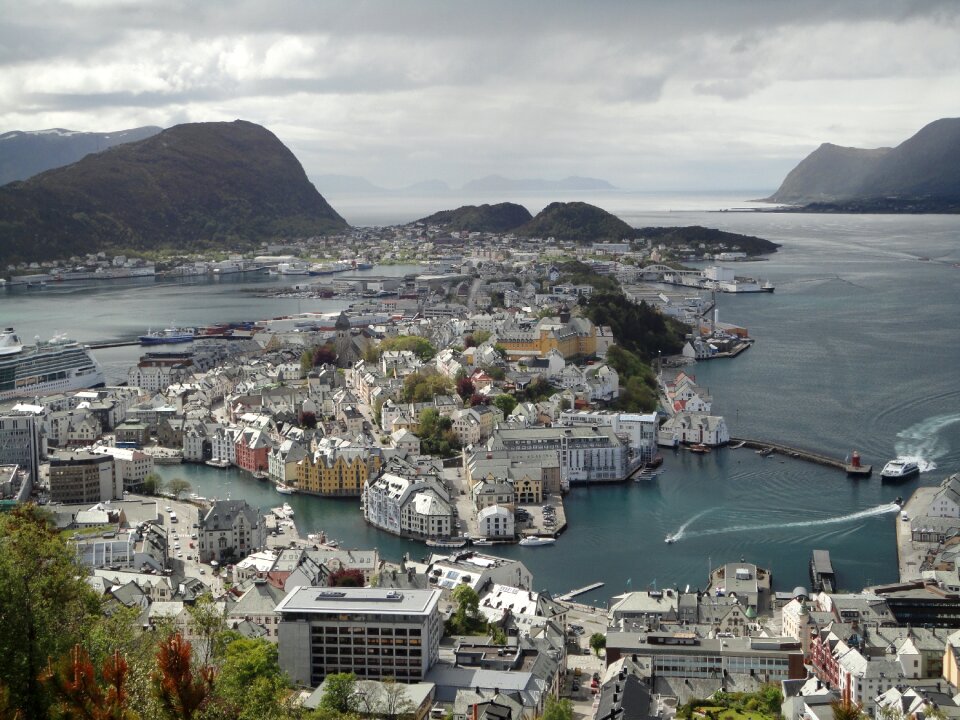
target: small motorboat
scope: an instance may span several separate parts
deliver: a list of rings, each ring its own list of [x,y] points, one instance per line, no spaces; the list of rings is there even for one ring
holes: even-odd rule
[[[700,443],[689,446],[689,451],[694,453],[703,454],[711,452],[710,447]]]
[[[668,534],[667,536],[666,534],[665,541],[663,541],[667,544],[672,544],[676,541],[674,537],[673,536]]]

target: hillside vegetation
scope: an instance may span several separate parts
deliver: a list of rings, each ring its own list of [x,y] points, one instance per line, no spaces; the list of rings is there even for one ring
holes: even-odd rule
[[[789,173],[777,191],[768,200],[775,202],[801,204],[820,203],[811,210],[843,209],[851,211],[955,212],[960,203],[960,118],[945,118],[930,123],[897,147],[868,150],[840,147],[828,143],[820,146]]]
[[[525,207],[514,203],[505,202],[496,204],[470,205],[451,210],[440,211],[418,221],[430,225],[440,225],[452,231],[483,232],[508,232],[530,221],[533,217]]]
[[[114,248],[191,250],[248,245],[273,238],[299,237],[344,231],[348,226],[309,182],[298,160],[271,132],[256,124],[237,120],[231,123],[203,123],[178,125],[139,142],[121,145],[87,157],[76,163],[0,188],[0,263],[50,259]]]
[[[514,231],[518,234],[533,237],[553,237],[558,240],[567,241],[590,242],[601,240],[619,240],[635,237],[637,233],[631,226],[614,215],[602,209],[584,202],[553,202],[546,207],[531,220]]]

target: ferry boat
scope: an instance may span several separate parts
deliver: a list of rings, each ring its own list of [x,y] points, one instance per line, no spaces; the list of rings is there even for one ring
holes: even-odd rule
[[[888,462],[881,471],[881,478],[885,480],[904,480],[912,478],[920,474],[919,463],[899,457]]]
[[[296,488],[281,483],[276,484],[276,491],[281,494],[290,495],[296,493]]]
[[[19,397],[33,397],[39,395],[83,389],[105,385],[105,377],[99,364],[87,348],[62,336],[55,337],[44,344],[38,340],[35,346],[24,346],[11,326],[0,331],[0,400]]]
[[[556,543],[556,538],[537,536],[529,536],[520,540],[518,544],[522,546],[533,547],[549,545]]]
[[[139,337],[139,341],[141,345],[171,344],[192,342],[195,338],[195,331],[191,328],[167,328],[162,330],[148,332],[148,334]]]

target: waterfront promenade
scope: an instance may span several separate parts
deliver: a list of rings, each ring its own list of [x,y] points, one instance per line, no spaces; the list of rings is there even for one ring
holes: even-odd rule
[[[901,520],[902,515],[898,513],[895,520],[895,529],[900,582],[907,582],[920,579],[922,562],[928,550],[936,547],[937,543],[929,543],[913,542],[911,536],[911,522]],[[941,489],[938,485],[919,487],[905,503],[902,510],[911,520],[916,517],[925,515],[935,494]]]

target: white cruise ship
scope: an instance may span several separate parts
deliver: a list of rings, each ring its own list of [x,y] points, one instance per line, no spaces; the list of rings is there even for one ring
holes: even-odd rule
[[[5,328],[0,333],[0,400],[19,397],[25,397],[83,389],[104,385],[105,377],[99,364],[86,347],[81,346],[75,341],[60,337],[56,337],[45,343],[37,342],[36,346],[24,346],[12,328]]]

